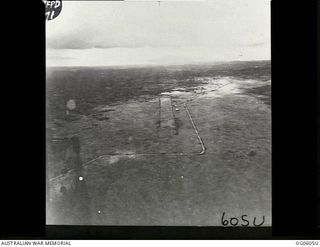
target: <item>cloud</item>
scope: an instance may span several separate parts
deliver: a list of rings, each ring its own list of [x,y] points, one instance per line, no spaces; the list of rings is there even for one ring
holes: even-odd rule
[[[58,18],[47,23],[47,47],[57,49],[78,49],[124,47],[148,47],[211,46],[230,46],[241,45],[248,37],[254,43],[262,39],[269,39],[270,18],[269,11],[270,4],[268,0],[228,0],[222,1],[214,0],[202,2],[163,2],[159,7],[157,2],[114,2],[98,1],[94,2],[82,1],[65,1],[63,9]]]
[[[46,41],[47,51],[57,58],[52,59],[47,56],[47,60],[55,60],[54,64],[58,63],[65,64],[107,65],[120,64],[171,63],[206,62],[215,60],[238,59],[241,53],[245,59],[268,59],[270,52],[270,0],[207,0],[202,2],[162,2],[160,6],[155,2],[75,1],[65,1],[61,13],[58,18],[46,22]],[[58,59],[59,56],[73,58],[68,60]]]

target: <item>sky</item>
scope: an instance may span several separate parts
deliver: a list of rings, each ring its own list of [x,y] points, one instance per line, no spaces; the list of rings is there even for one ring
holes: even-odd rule
[[[162,1],[159,5],[158,1],[127,1],[123,2],[109,1],[90,1],[63,1],[62,11],[58,17],[46,22],[46,44],[47,66],[90,66],[153,65],[208,63],[212,62],[242,60],[270,60],[270,0],[216,0],[188,1]]]

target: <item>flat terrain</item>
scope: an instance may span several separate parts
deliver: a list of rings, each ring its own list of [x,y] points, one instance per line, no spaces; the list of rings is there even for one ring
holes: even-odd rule
[[[47,68],[47,176],[48,180],[47,203],[47,224],[137,225],[188,225],[221,226],[221,218],[223,213],[228,217],[240,217],[245,214],[251,223],[256,216],[258,224],[265,217],[264,225],[271,225],[271,97],[270,61],[258,61],[254,62],[235,62],[227,64],[157,67],[123,68]],[[80,166],[73,165],[76,155],[70,143],[72,138],[78,138],[80,145]],[[68,109],[66,105],[72,100],[75,104],[74,109]]]

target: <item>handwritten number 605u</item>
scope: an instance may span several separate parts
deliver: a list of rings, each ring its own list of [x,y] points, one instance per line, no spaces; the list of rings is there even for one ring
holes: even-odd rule
[[[221,220],[222,225],[225,226],[229,226],[227,225],[233,226],[243,226],[245,227],[250,225],[250,220],[246,214],[242,215],[241,215],[240,219],[237,217],[230,217],[228,220],[225,216],[225,214],[227,213],[223,212]],[[254,217],[253,220],[252,225],[256,227],[262,226],[264,224],[265,220],[265,216],[262,216],[262,219],[258,220],[257,217]],[[240,225],[239,224],[240,222]]]

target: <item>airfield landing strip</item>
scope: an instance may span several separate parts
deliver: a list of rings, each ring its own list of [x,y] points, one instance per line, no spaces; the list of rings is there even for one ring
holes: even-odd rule
[[[143,225],[221,225],[221,216],[225,211],[230,217],[246,214],[250,217],[257,216],[265,216],[265,225],[271,225],[271,153],[270,108],[262,101],[240,89],[262,86],[271,82],[230,81],[226,80],[200,87],[191,92],[173,91],[149,101],[130,102],[106,109],[97,109],[93,117],[86,116],[69,124],[60,132],[69,137],[76,131],[81,146],[79,155],[82,162],[81,169],[72,169],[62,175],[50,178],[47,224]]]

